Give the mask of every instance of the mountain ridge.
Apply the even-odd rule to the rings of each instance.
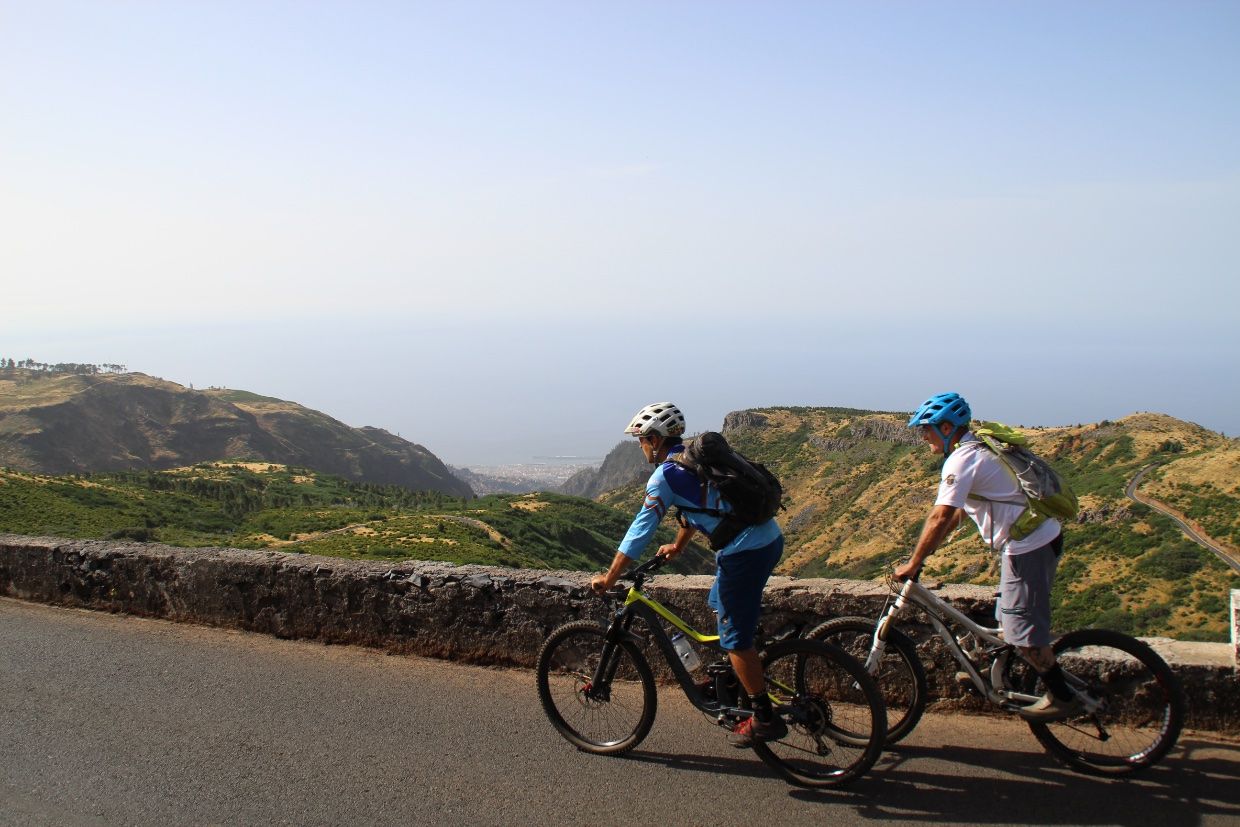
[[[141,373],[93,374],[51,374],[17,368],[0,369],[0,465],[36,473],[65,474],[141,469],[160,470],[218,460],[249,459],[304,467],[358,481],[397,485],[466,497],[474,495],[468,485],[451,474],[443,463],[425,447],[375,427],[353,428],[323,413],[291,402],[240,390],[220,388],[197,390]]]

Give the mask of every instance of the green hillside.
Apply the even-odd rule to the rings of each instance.
[[[1126,483],[1145,466],[1167,464],[1151,481],[1151,497],[1161,488],[1202,525],[1218,530],[1222,540],[1234,539],[1240,513],[1235,477],[1227,474],[1236,467],[1235,442],[1193,424],[1154,414],[1137,414],[1118,421],[1068,427],[1025,429],[1038,452],[1052,461],[1082,498],[1081,521],[1066,527],[1067,554],[1061,564],[1055,592],[1057,627],[1100,624],[1144,635],[1165,634],[1184,639],[1227,639],[1229,589],[1240,587],[1240,579],[1214,555],[1184,537],[1171,521],[1125,497]],[[781,572],[801,576],[881,577],[911,550],[937,489],[940,461],[903,425],[908,415],[823,408],[772,408],[731,414],[724,430],[735,447],[777,471],[785,485],[788,507],[781,520],[789,541]],[[970,523],[928,561],[928,575],[950,582],[997,584],[995,558]]]
[[[430,450],[377,427],[354,428],[321,412],[297,404],[242,390],[218,388],[199,390],[139,373],[124,373],[122,366],[103,366],[118,369],[99,372],[98,366],[69,364],[36,368],[0,366],[0,466],[41,474],[55,475],[140,470],[164,470],[215,461],[256,458],[266,462],[310,468],[356,481],[442,492],[456,497],[472,494],[468,485],[454,476]]]
[[[608,565],[632,515],[584,499],[555,494],[497,495],[467,500],[437,493],[348,481],[341,478],[275,464],[230,462],[157,472],[129,472],[53,477],[0,469],[0,532],[98,539],[117,538],[158,541],[184,547],[221,546],[270,549],[362,559],[416,559],[548,569],[599,570]],[[709,557],[686,553],[674,568],[683,572],[710,570]],[[672,530],[666,527],[657,542],[671,542]]]

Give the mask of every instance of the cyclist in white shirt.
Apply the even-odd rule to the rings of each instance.
[[[934,552],[967,514],[977,525],[983,539],[1001,554],[1000,596],[997,612],[1005,641],[1017,647],[1022,656],[1032,664],[1049,690],[1040,700],[1019,712],[1029,720],[1046,721],[1067,717],[1080,709],[1080,701],[1066,682],[1052,651],[1050,599],[1058,558],[1062,550],[1061,525],[1049,518],[1023,539],[1011,539],[1011,527],[1024,512],[1028,503],[1012,471],[970,432],[971,411],[966,401],[956,393],[943,393],[930,398],[910,418],[908,426],[918,428],[922,438],[934,451],[945,455],[937,498],[909,561],[896,567],[894,575],[901,580],[918,575],[926,558]]]

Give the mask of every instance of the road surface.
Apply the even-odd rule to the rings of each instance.
[[[295,824],[512,824],[565,825],[745,823],[748,809],[765,824],[1075,824],[1234,825],[1240,822],[1240,749],[1215,739],[1187,734],[1172,757],[1137,781],[1109,781],[1080,776],[1055,765],[1020,722],[1005,718],[929,715],[903,746],[885,755],[872,773],[845,791],[811,792],[788,786],[748,753],[727,747],[724,733],[665,688],[653,733],[630,758],[606,758],[576,752],[543,719],[529,671],[488,669],[341,647],[0,599],[0,825]]]

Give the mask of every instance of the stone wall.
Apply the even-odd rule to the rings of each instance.
[[[1240,667],[1240,590],[1234,589],[1230,593],[1231,617],[1231,626],[1230,641],[1236,664]]]
[[[542,641],[553,628],[571,619],[606,617],[607,603],[589,592],[586,572],[545,572],[427,562],[388,564],[264,551],[174,548],[158,545],[0,535],[0,596],[240,629],[283,637],[376,647],[391,651],[486,664],[532,667]],[[1240,733],[1240,681],[1235,677],[1233,648],[1226,644],[1178,644],[1163,640],[1157,647],[1182,676],[1190,695],[1190,727]],[[842,615],[877,616],[890,592],[883,585],[869,582],[776,577],[766,589],[763,623],[768,632]],[[705,605],[711,577],[667,575],[653,579],[649,593],[704,630],[713,628],[713,616]],[[993,591],[972,586],[945,586],[941,593],[958,608],[986,623],[993,613]],[[929,663],[931,684],[943,695],[939,703],[978,709],[980,704],[960,698],[952,680],[955,664],[938,657]]]

